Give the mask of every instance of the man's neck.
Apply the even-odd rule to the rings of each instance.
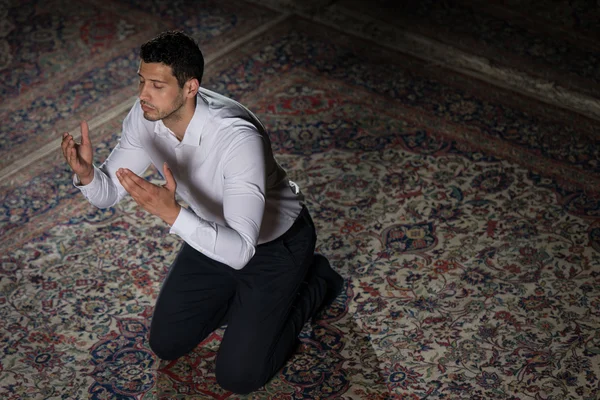
[[[179,111],[162,120],[165,126],[172,131],[180,142],[182,141],[188,126],[195,112],[196,104],[196,97],[187,100],[180,109]]]

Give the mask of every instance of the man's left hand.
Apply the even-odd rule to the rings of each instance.
[[[175,192],[177,185],[170,168],[164,162],[163,170],[166,181],[165,185],[159,186],[151,183],[140,177],[128,169],[124,168],[119,169],[116,173],[117,177],[122,185],[137,203],[147,211],[157,216],[170,225],[173,225],[179,214],[181,207],[175,199]]]

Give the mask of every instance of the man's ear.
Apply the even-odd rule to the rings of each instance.
[[[185,93],[187,97],[195,97],[199,89],[199,83],[198,79],[194,78],[192,78],[187,81],[184,86],[184,93]]]

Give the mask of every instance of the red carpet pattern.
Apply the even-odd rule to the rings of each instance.
[[[177,27],[186,28],[199,42],[207,56],[214,53],[228,43],[247,34],[274,16],[273,12],[240,2],[229,2],[223,6],[210,1],[195,2],[187,1],[168,2],[168,10],[164,9],[167,3],[158,1],[142,3],[146,9],[115,1],[87,0],[84,8],[78,2],[30,0],[25,4],[16,1],[8,6],[6,21],[10,29],[6,42],[15,55],[5,62],[0,73],[0,95],[4,100],[0,112],[0,117],[4,122],[0,128],[0,169],[57,138],[65,131],[72,130],[81,118],[91,119],[135,95],[139,45],[159,32]]]

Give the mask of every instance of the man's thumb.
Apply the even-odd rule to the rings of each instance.
[[[164,187],[171,191],[175,191],[177,185],[171,170],[166,162],[163,165],[163,170],[164,176],[166,180]]]
[[[85,120],[81,122],[80,127],[82,146],[83,144],[87,145],[90,145],[89,131],[89,127],[86,121]]]

